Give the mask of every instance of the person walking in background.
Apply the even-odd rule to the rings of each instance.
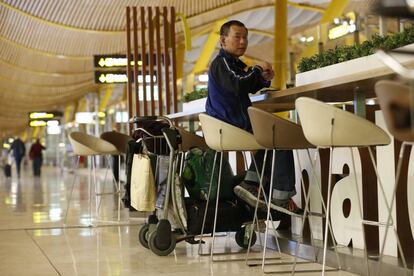
[[[21,162],[25,155],[26,151],[25,145],[22,140],[18,137],[16,137],[16,138],[11,145],[10,148],[9,152],[13,151],[13,156],[15,160],[17,175],[19,179],[20,175]]]
[[[29,156],[32,161],[33,168],[33,172],[34,176],[40,176],[41,174],[41,169],[43,157],[42,156],[42,150],[46,149],[45,148],[44,146],[40,144],[40,140],[38,139],[36,139],[35,143],[33,143],[30,149]]]

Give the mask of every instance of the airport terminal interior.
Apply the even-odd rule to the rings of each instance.
[[[414,138],[414,0],[87,0],[0,0],[0,275],[295,275],[375,275],[414,276]]]

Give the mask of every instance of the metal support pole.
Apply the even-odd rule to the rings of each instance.
[[[354,114],[355,114],[363,118],[366,118],[366,107],[365,103],[366,97],[364,91],[363,91],[358,87],[357,86],[354,90]]]

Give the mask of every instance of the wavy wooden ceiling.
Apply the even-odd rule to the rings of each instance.
[[[86,1],[62,0],[0,0],[0,133],[13,132],[27,126],[27,112],[35,110],[48,110],[60,108],[66,104],[77,100],[85,94],[100,89],[93,81],[93,55],[119,53],[125,53],[125,6],[175,6],[177,12],[186,16],[192,33],[201,32],[215,20],[260,7],[271,6],[275,0],[210,0],[206,1],[196,0],[90,0]],[[328,0],[297,1],[293,2],[305,2],[313,4],[327,4]],[[183,39],[181,25],[177,23],[178,40]]]

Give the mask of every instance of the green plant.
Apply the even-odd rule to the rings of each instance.
[[[374,54],[379,49],[383,49],[388,50],[414,43],[414,26],[412,26],[407,28],[402,32],[391,35],[382,36],[374,35],[371,40],[368,40],[359,45],[349,46],[336,46],[335,49],[328,50],[321,54],[317,54],[310,57],[302,58],[298,65],[298,72],[304,72],[353,59]]]
[[[193,92],[186,93],[183,97],[183,102],[188,102],[202,98],[208,97],[207,96],[207,90],[206,88],[202,88],[202,89],[191,91]]]

